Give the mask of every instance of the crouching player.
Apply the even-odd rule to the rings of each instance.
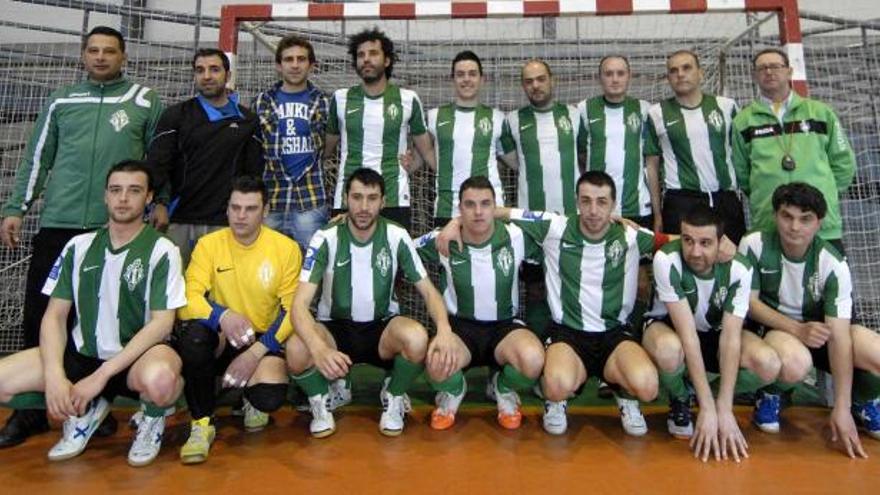
[[[174,404],[183,386],[180,374],[181,360],[171,347],[163,343],[170,333],[175,319],[175,310],[186,303],[179,251],[176,246],[143,221],[144,210],[153,195],[149,170],[141,161],[123,161],[111,167],[107,176],[104,196],[109,218],[107,226],[72,238],[64,248],[46,280],[43,291],[50,299],[40,329],[40,346],[16,353],[0,361],[0,401],[7,402],[18,392],[45,391],[47,410],[52,417],[64,420],[62,439],[48,452],[49,460],[58,461],[78,456],[110,410],[110,404],[117,394],[141,400],[143,417],[138,423],[137,435],[128,453],[128,463],[137,467],[152,463],[160,450],[165,423],[165,408]],[[68,316],[74,310],[74,328],[68,329]]]
[[[521,262],[529,255],[540,255],[538,246],[527,238],[519,227],[495,219],[495,192],[492,184],[486,176],[473,176],[460,185],[459,198],[462,250],[452,244],[449,256],[443,256],[437,251],[436,240],[439,230],[428,233],[416,241],[418,253],[427,261],[438,263],[441,267],[441,290],[450,315],[450,322],[454,335],[452,339],[457,366],[447,374],[436,360],[427,366],[428,379],[437,391],[436,407],[431,416],[431,427],[440,430],[448,429],[454,424],[456,412],[465,395],[467,387],[462,369],[477,366],[488,366],[493,370],[486,393],[497,402],[499,424],[506,429],[519,429],[522,417],[517,389],[529,389],[536,383],[543,366],[544,356],[543,347],[537,337],[516,316],[518,312],[518,275]]]
[[[706,205],[697,205],[681,217],[681,238],[663,246],[654,256],[655,299],[642,341],[643,346],[658,367],[660,383],[668,393],[670,404],[667,426],[671,435],[681,438],[690,438],[695,455],[705,461],[713,451],[716,459],[727,458],[729,451],[735,460],[748,456],[748,445],[732,412],[735,383],[737,392],[752,392],[776,379],[780,365],[777,354],[754,333],[742,331],[744,319],[748,310],[752,275],[751,264],[740,254],[726,262],[719,261],[720,243],[724,230],[723,222],[716,210]],[[690,393],[685,382],[686,370],[695,391],[699,406],[695,430],[690,409]],[[717,399],[713,399],[706,372],[721,373]]]

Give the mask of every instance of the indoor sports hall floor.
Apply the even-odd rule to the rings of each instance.
[[[206,464],[183,467],[176,457],[189,429],[186,412],[179,412],[169,420],[162,452],[156,462],[144,468],[131,468],[124,462],[133,432],[124,424],[133,409],[124,406],[113,411],[121,426],[113,438],[93,438],[87,450],[76,459],[58,463],[47,462],[46,453],[61,434],[58,427],[15,448],[0,451],[0,493],[41,495],[51,493],[211,493],[215,495],[265,493],[327,494],[398,493],[429,494],[554,494],[581,493],[820,494],[870,493],[880,487],[880,441],[861,436],[869,460],[851,460],[830,446],[826,409],[804,405],[816,399],[801,391],[794,399],[800,405],[784,410],[782,434],[772,437],[747,426],[750,408],[737,406],[737,413],[751,446],[751,458],[738,464],[732,461],[701,463],[691,457],[685,442],[671,438],[665,430],[665,407],[660,404],[644,406],[651,431],[646,437],[634,438],[624,435],[612,402],[597,400],[593,383],[569,409],[569,432],[554,438],[541,430],[539,401],[526,398],[524,423],[520,431],[504,431],[494,422],[495,408],[484,399],[485,371],[470,372],[468,399],[451,431],[437,432],[428,427],[431,393],[422,381],[411,394],[415,407],[402,437],[386,438],[377,431],[379,371],[359,366],[354,374],[354,403],[337,413],[337,433],[320,441],[307,435],[309,416],[288,406],[274,415],[274,423],[260,433],[245,434],[239,418],[230,416],[228,406],[218,410],[218,435]],[[2,410],[0,418],[5,421],[8,411]]]

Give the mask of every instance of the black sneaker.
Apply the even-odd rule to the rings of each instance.
[[[118,421],[114,418],[112,414],[108,413],[106,417],[95,432],[94,435],[96,437],[108,437],[113,436],[117,432],[118,428]]]
[[[670,409],[667,419],[667,427],[670,434],[676,438],[689,439],[693,434],[694,428],[690,406],[690,401],[688,397],[685,399],[670,399]]]
[[[9,418],[4,426],[0,431],[0,448],[6,448],[15,446],[21,444],[30,436],[45,432],[49,430],[49,426],[45,410],[37,409],[29,409],[27,410],[15,410]]]

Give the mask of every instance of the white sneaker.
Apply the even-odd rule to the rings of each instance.
[[[329,383],[329,410],[334,411],[340,407],[350,404],[352,400],[352,395],[351,382],[345,378],[340,378]],[[310,405],[306,404],[301,404],[296,406],[296,410],[302,412],[308,412],[310,409]]]
[[[352,400],[352,395],[351,382],[345,378],[340,378],[331,382],[329,388],[330,402],[329,406],[331,411],[334,411],[338,408],[350,404]]]
[[[82,453],[91,437],[110,411],[110,405],[104,397],[99,397],[90,403],[89,407],[83,416],[78,417],[72,416],[63,422],[63,436],[48,453],[48,459],[53,462],[72,458]]]
[[[404,426],[405,409],[404,396],[395,396],[385,392],[386,396],[382,402],[388,404],[384,409],[380,419],[379,429],[383,435],[390,436],[397,436],[402,433]]]
[[[247,399],[243,399],[243,407],[242,407],[244,415],[243,421],[244,427],[247,432],[258,432],[263,430],[268,425],[270,418],[269,414],[259,410],[250,403]]]
[[[625,432],[632,436],[644,436],[648,431],[647,423],[640,409],[639,400],[623,398],[615,394],[615,399],[618,405],[622,425]]]
[[[384,410],[387,406],[386,394],[391,379],[389,375],[383,379],[383,384],[380,391],[380,402]],[[408,394],[404,393],[401,397],[403,397],[404,407],[404,413],[411,413],[412,409],[411,401]],[[391,397],[389,393],[387,396]]]
[[[544,404],[543,427],[547,433],[555,435],[562,435],[567,429],[567,401],[563,400],[558,402],[546,400]]]
[[[312,419],[310,423],[310,432],[313,437],[318,438],[324,438],[330,436],[335,432],[335,421],[332,413],[329,409],[329,395],[316,395],[309,398],[310,410],[312,415]]]
[[[144,416],[139,424],[136,436],[128,454],[128,464],[135,467],[145,466],[153,462],[157,456],[161,447],[165,426],[165,416],[155,417]]]
[[[134,429],[138,429],[143,419],[144,415],[144,409],[143,404],[140,409],[133,414],[130,418],[128,422],[130,428]],[[176,407],[173,405],[166,408],[164,413],[164,417],[167,418],[175,414],[176,412]]]

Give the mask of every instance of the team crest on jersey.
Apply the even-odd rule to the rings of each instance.
[[[716,132],[720,132],[724,124],[724,120],[720,112],[716,109],[711,112],[708,116],[707,120],[710,125],[714,128]]]
[[[260,267],[258,271],[258,277],[262,285],[265,289],[269,288],[274,277],[274,268],[268,260],[264,260]]]
[[[800,131],[805,134],[810,132],[810,125],[809,121],[805,120],[804,120],[800,122]]]
[[[822,286],[821,288],[819,273],[817,272],[811,275],[808,279],[806,285],[806,289],[815,302],[821,300],[822,294]]]
[[[634,133],[638,132],[641,125],[641,118],[637,113],[633,112],[634,113],[630,113],[626,120],[626,124],[630,131],[630,132]]]
[[[119,132],[130,123],[130,119],[124,109],[120,109],[112,114],[109,120],[114,129],[117,133]]]
[[[571,133],[572,129],[571,123],[568,117],[563,115],[558,118],[557,122],[557,126],[559,130],[566,134]]]
[[[137,258],[125,268],[123,275],[123,280],[125,281],[129,291],[134,291],[137,286],[143,279],[145,274],[145,270],[141,259]]]
[[[391,257],[387,249],[383,246],[377,255],[375,263],[375,268],[378,269],[382,277],[387,277],[390,271],[391,267]]]
[[[492,130],[492,123],[488,117],[484,117],[479,120],[477,127],[483,136],[488,136]]]
[[[389,120],[395,121],[399,119],[401,110],[397,104],[390,104],[386,110],[386,115]]]
[[[509,277],[513,264],[513,258],[512,254],[507,246],[503,246],[499,251],[497,257],[496,265],[501,271],[505,277]]]
[[[725,300],[727,299],[728,291],[727,287],[720,287],[715,293],[713,297],[713,305],[716,307],[723,307]]]
[[[610,261],[613,268],[617,268],[620,264],[623,258],[624,254],[624,248],[620,240],[616,239],[609,245],[606,251],[606,258]]]

